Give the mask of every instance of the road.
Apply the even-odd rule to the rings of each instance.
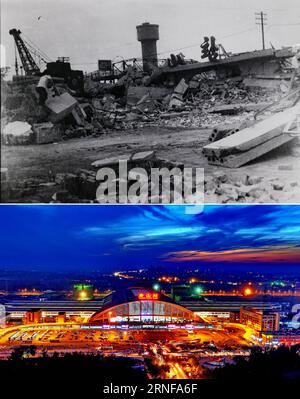
[[[74,172],[80,168],[85,169],[90,169],[91,163],[96,160],[144,151],[154,150],[158,157],[176,162],[180,161],[187,167],[195,167],[204,168],[206,181],[211,180],[213,173],[222,171],[226,173],[230,180],[239,182],[247,175],[263,177],[269,181],[275,177],[287,184],[288,189],[273,193],[277,200],[281,202],[300,202],[300,159],[291,155],[291,151],[281,149],[273,152],[248,165],[238,169],[229,169],[208,165],[207,161],[202,152],[202,148],[206,144],[211,130],[201,128],[195,129],[170,129],[154,127],[146,127],[141,130],[112,131],[99,137],[89,137],[70,140],[52,144],[20,146],[2,146],[1,157],[1,167],[7,167],[13,187],[17,187],[16,180],[19,184],[37,178],[42,183],[51,182],[51,177],[59,173]],[[45,202],[51,201],[51,196],[57,191],[57,187],[41,186],[37,188],[30,188],[14,190],[15,201],[29,202],[34,201]],[[206,195],[206,202],[222,201],[217,196]],[[280,169],[279,165],[290,165],[287,169]],[[290,183],[295,184],[292,189]],[[226,118],[230,122],[232,118]]]

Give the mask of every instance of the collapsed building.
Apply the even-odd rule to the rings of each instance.
[[[237,168],[285,144],[296,140],[299,129],[299,108],[298,71],[292,62],[297,52],[291,47],[279,50],[271,49],[235,54],[221,54],[216,61],[199,62],[172,55],[166,60],[158,60],[156,43],[159,38],[159,26],[145,23],[137,27],[137,33],[142,49],[142,59],[133,59],[106,66],[106,71],[100,70],[84,75],[71,70],[69,63],[62,59],[48,65],[46,73],[52,76],[56,89],[56,94],[48,98],[43,106],[38,106],[36,87],[40,78],[39,74],[33,74],[2,83],[1,124],[1,142],[6,146],[51,144],[82,137],[101,137],[113,131],[123,132],[142,129],[146,127],[192,129],[204,128],[212,130],[202,150],[208,164],[231,168]],[[78,170],[65,176],[59,175],[55,181],[64,188],[51,199],[57,202],[73,201],[77,198],[95,200],[95,162],[89,170]],[[155,165],[177,166],[168,160],[160,160],[152,154]],[[141,162],[150,162],[148,153],[142,161],[140,156],[135,157]],[[97,165],[110,164],[106,159],[100,159]],[[139,164],[132,162],[136,154],[128,154],[133,166]],[[92,188],[83,188],[90,183]]]

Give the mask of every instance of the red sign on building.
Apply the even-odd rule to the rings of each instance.
[[[141,300],[158,300],[159,298],[159,294],[157,293],[142,293],[138,294],[138,299]]]

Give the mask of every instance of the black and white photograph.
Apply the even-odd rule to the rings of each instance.
[[[300,198],[299,163],[300,150],[299,137],[300,84],[299,79],[300,40],[299,5],[298,0],[228,1],[113,0],[109,1],[54,0],[49,3],[43,0],[1,0],[1,203],[195,203],[200,201],[207,203],[298,203]]]

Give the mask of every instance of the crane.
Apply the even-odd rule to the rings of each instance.
[[[21,31],[14,28],[9,31],[9,32],[13,37],[15,41],[15,44],[19,54],[25,73],[25,75],[30,76],[35,76],[40,74],[41,73],[40,69],[33,58],[29,50],[20,35]],[[17,59],[16,57],[15,65],[16,71],[16,75],[18,75],[18,66]]]
[[[63,78],[66,84],[73,90],[79,93],[83,93],[84,87],[84,76],[82,71],[72,70],[69,58],[67,57],[60,57],[56,62],[52,62],[49,56],[27,37],[26,37],[28,41],[23,40],[20,36],[22,32],[18,29],[13,28],[9,30],[9,34],[13,36],[15,43],[16,52],[15,65],[16,74],[18,77],[19,64],[18,66],[17,51],[18,51],[22,66],[26,76],[39,76],[43,73],[35,61],[32,55],[33,54],[38,57],[38,59],[44,63],[46,67],[45,72],[53,77],[59,78]]]

